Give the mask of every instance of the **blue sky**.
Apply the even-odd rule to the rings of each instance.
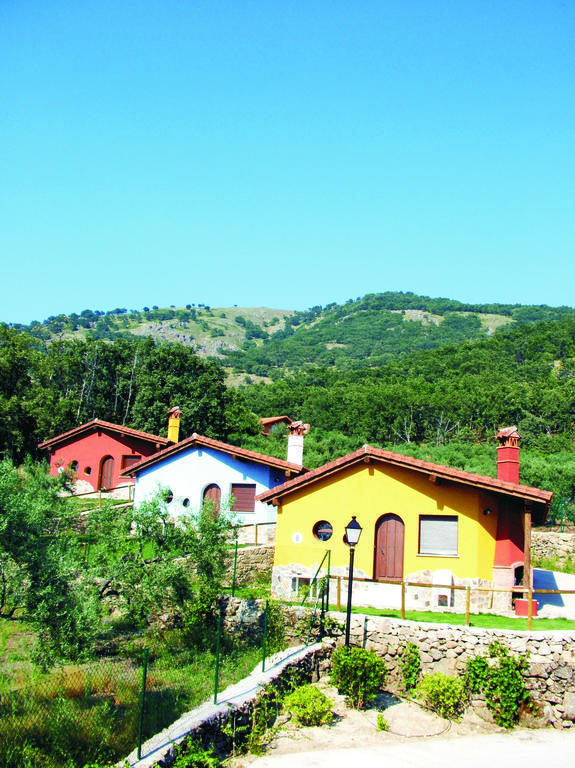
[[[463,300],[575,305],[575,2],[571,0],[274,0],[0,0],[0,186],[1,322],[27,322],[77,310],[196,303],[301,309],[385,290],[402,290]]]

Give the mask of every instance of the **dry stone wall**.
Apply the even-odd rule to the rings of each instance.
[[[424,624],[396,619],[352,614],[351,644],[373,649],[385,660],[389,671],[388,684],[397,691],[401,690],[400,653],[408,642],[414,643],[420,651],[423,675],[438,671],[452,675],[463,672],[467,659],[479,655],[488,656],[490,642],[499,641],[513,654],[527,654],[528,668],[526,684],[538,706],[538,723],[569,729],[575,722],[575,631],[559,631],[535,632],[485,629],[444,624]],[[246,601],[228,599],[226,623],[230,629],[236,624],[245,625],[249,615],[256,631],[262,631],[265,600]],[[294,645],[306,639],[312,610],[299,606],[284,606],[286,639]],[[345,624],[345,614],[333,612],[327,615],[326,630],[337,643],[342,642]]]
[[[270,577],[273,564],[274,552],[274,546],[257,546],[252,547],[238,548],[238,553],[236,569],[236,585],[240,586],[244,584],[254,583],[259,577],[263,578]],[[230,584],[233,577],[233,560],[228,569],[228,577]]]
[[[560,727],[571,727],[575,721],[575,631],[528,632],[504,630],[494,630],[439,624],[422,624],[394,619],[353,615],[351,633],[353,643],[372,649],[386,661],[392,682],[399,686],[401,679],[399,663],[401,651],[409,641],[419,648],[423,674],[439,671],[453,675],[462,672],[468,659],[478,655],[487,656],[490,643],[496,640],[500,642],[513,654],[528,654],[528,668],[526,684],[539,708],[539,717],[545,723]],[[343,620],[343,613],[333,616]]]
[[[549,531],[534,531],[532,534],[532,546],[531,553],[533,559],[549,558],[556,559],[561,563],[565,563],[568,559],[575,561],[575,533],[561,533]]]

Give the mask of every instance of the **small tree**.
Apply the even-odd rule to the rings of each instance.
[[[0,463],[0,619],[25,619],[38,632],[37,658],[45,665],[56,659],[80,659],[91,653],[99,626],[97,605],[91,593],[85,593],[77,578],[80,563],[78,547],[74,547],[68,534],[73,515],[70,504],[59,495],[66,482],[65,474],[57,479],[48,475],[45,465],[27,464],[19,469],[7,460]]]
[[[119,515],[113,507],[104,505],[91,515],[91,529],[100,541],[106,541],[106,547],[97,547],[97,553],[90,565],[91,576],[99,583],[99,597],[112,596],[119,600],[128,617],[139,626],[145,626],[154,614],[166,612],[172,614],[184,612],[192,615],[192,624],[203,620],[220,591],[227,564],[232,521],[230,515],[224,511],[215,516],[208,504],[204,504],[196,517],[173,518],[169,515],[165,495],[161,493],[152,499],[142,503],[127,514]]]

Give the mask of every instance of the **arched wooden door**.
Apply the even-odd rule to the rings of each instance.
[[[203,498],[204,502],[209,501],[212,506],[214,516],[218,515],[220,511],[221,495],[221,491],[220,487],[216,484],[209,484],[204,490],[203,494]]]
[[[375,531],[374,576],[375,580],[395,578],[399,579],[403,578],[404,542],[404,523],[398,515],[392,514],[385,514],[377,521]]]
[[[106,490],[112,489],[114,486],[114,460],[112,456],[107,456],[102,459],[100,467],[99,484],[99,489]]]

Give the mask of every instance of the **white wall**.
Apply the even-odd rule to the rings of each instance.
[[[136,480],[134,500],[136,504],[155,495],[161,489],[170,490],[174,497],[168,506],[172,515],[177,516],[199,512],[205,487],[215,482],[220,488],[222,509],[226,508],[230,497],[232,483],[256,483],[256,495],[285,481],[284,471],[249,461],[239,461],[228,454],[211,448],[192,447],[138,473]],[[254,513],[239,512],[235,514],[239,523],[276,522],[276,508],[256,501]],[[184,500],[189,499],[189,505],[185,507]]]

